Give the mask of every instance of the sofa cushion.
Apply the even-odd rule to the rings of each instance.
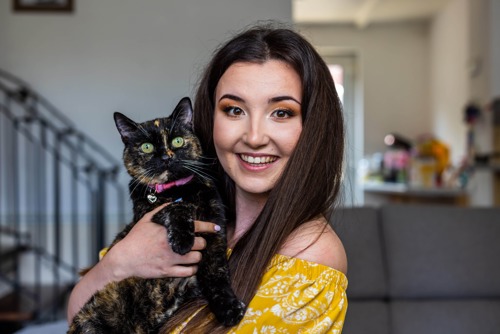
[[[390,307],[391,315],[391,333],[404,334],[440,334],[444,333],[463,334],[477,333],[486,334],[491,334],[498,333],[500,329],[500,299],[495,300],[488,300],[458,300],[436,301],[428,300],[396,301],[392,302]]]
[[[380,233],[379,212],[374,208],[362,207],[364,208],[350,208],[340,209],[335,212],[330,221],[332,226],[339,236],[343,243],[346,250],[348,262],[348,285],[347,294],[349,298],[382,298],[386,297],[388,292],[385,265],[382,254],[382,247]]]
[[[500,297],[500,208],[463,208],[448,206],[389,205],[382,208],[382,227],[384,234],[387,256],[389,279],[391,287],[389,292],[392,298],[451,298]]]
[[[388,303],[381,301],[365,301],[355,300],[349,302],[348,310],[342,332],[344,334],[364,334],[368,333],[373,334],[388,334],[390,330],[389,313],[389,307]]]

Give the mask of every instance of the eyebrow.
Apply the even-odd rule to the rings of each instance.
[[[290,96],[284,95],[286,96],[281,96],[273,97],[268,100],[268,103],[273,103],[290,100],[295,102],[300,105],[302,104],[296,99]],[[219,102],[224,99],[229,99],[240,102],[244,103],[245,101],[244,99],[238,96],[231,94],[224,94],[219,100]]]
[[[270,99],[269,98],[269,103],[272,103],[284,101],[291,100],[295,102],[300,105],[302,104],[297,100],[294,98],[290,96],[277,96],[279,97],[274,97]]]
[[[229,94],[224,94],[219,100],[219,102],[224,99],[229,99],[234,100],[240,102],[246,102],[242,98],[235,95]]]

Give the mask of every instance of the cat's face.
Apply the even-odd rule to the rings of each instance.
[[[125,145],[123,156],[125,166],[129,174],[141,184],[158,184],[171,182],[192,175],[202,154],[199,141],[192,131],[192,111],[191,104],[188,98],[183,98],[170,116],[140,123],[136,123],[120,113],[114,113],[115,122]]]

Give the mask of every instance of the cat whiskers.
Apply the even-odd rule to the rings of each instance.
[[[135,192],[135,191],[139,185],[144,185],[151,184],[153,179],[154,179],[154,175],[152,175],[152,173],[151,169],[149,170],[145,170],[143,174],[138,178],[134,178],[132,182],[132,184],[136,183],[135,184],[134,188],[130,191],[131,194]],[[147,188],[145,188],[145,194],[142,195],[146,196],[147,194]]]
[[[196,161],[197,163],[207,165],[205,166],[210,166],[216,164],[217,160],[217,158],[212,158],[204,156],[201,156],[201,161]],[[203,162],[206,161],[208,162]]]
[[[205,170],[207,166],[211,166],[208,164],[206,164],[202,162],[196,161],[182,161],[182,163],[183,167],[192,172],[196,174],[202,178],[208,180],[215,181],[215,178],[207,172]]]

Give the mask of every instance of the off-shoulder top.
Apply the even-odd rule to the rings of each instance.
[[[270,264],[254,297],[249,304],[244,317],[238,325],[231,329],[228,333],[245,333],[300,334],[341,333],[347,309],[347,299],[346,295],[347,279],[343,273],[327,266],[300,259],[277,254],[272,259]],[[178,331],[182,330],[183,325]]]

